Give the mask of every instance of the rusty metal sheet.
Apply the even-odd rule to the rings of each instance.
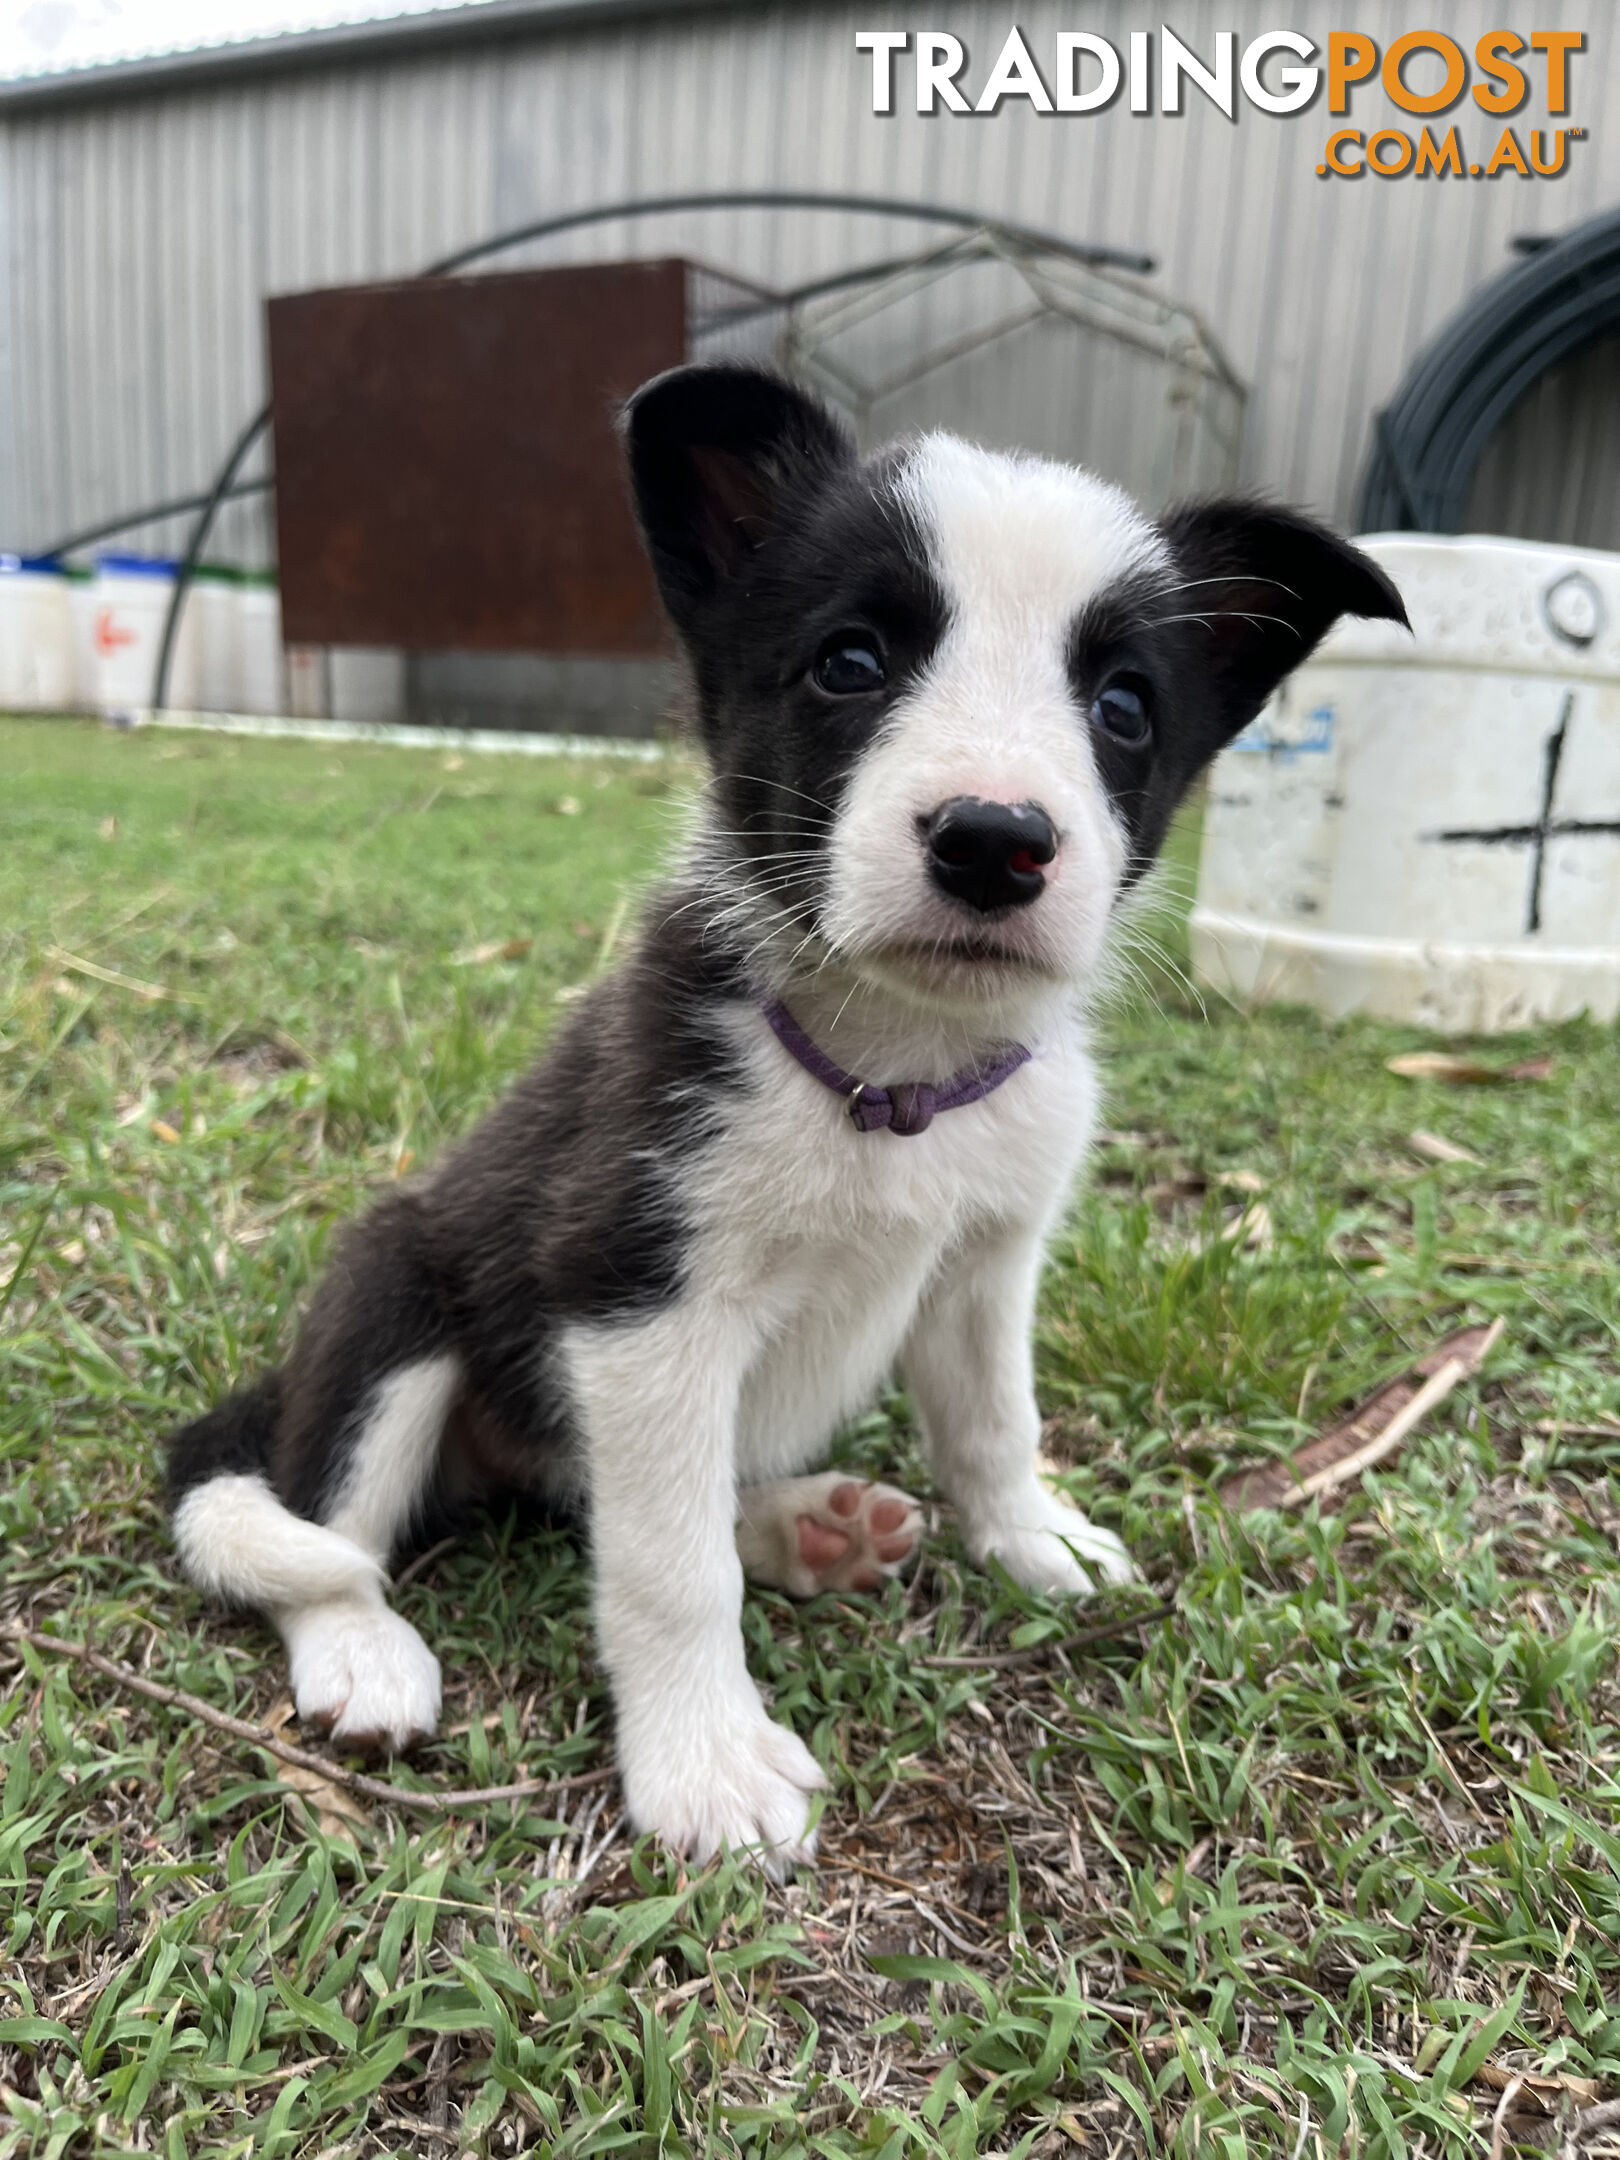
[[[644,379],[682,360],[687,348],[687,265],[670,259],[316,291],[268,301],[281,596],[289,643],[393,646],[413,650],[516,650],[569,655],[648,655],[667,649],[667,634],[638,540],[613,425],[617,405]]]

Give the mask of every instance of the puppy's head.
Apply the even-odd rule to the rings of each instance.
[[[1043,985],[1085,984],[1097,971],[1118,899],[1151,863],[1184,789],[1342,613],[1406,620],[1399,596],[1378,566],[1313,521],[1240,500],[1191,505],[1155,523],[1112,486],[1072,468],[932,435],[861,461],[839,422],[797,388],[753,369],[681,368],[646,385],[629,404],[624,426],[638,510],[662,596],[691,658],[701,727],[716,779],[709,845],[765,971],[830,962],[915,1001],[954,1009],[1004,1005]]]

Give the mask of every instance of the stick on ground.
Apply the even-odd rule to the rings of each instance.
[[[316,1774],[363,1798],[431,1813],[449,1813],[468,1808],[560,1794],[609,1782],[616,1774],[612,1767],[553,1780],[527,1780],[490,1788],[416,1791],[348,1770],[327,1757],[284,1742],[266,1728],[222,1712],[189,1693],[158,1683],[81,1642],[49,1635],[15,1622],[6,1632],[12,1640],[25,1641],[40,1651],[82,1662],[126,1690],[184,1712],[217,1730],[257,1747],[284,1762]]]
[[[1128,1634],[1142,1626],[1154,1623],[1172,1615],[1177,1607],[1172,1599],[1111,1621],[1080,1630],[1062,1638],[1046,1641],[1017,1650],[976,1654],[926,1656],[918,1661],[928,1668],[953,1668],[999,1669],[1023,1666],[1055,1653],[1064,1652]]]
[[[1258,1465],[1235,1476],[1220,1488],[1220,1501],[1236,1513],[1259,1507],[1290,1508],[1336,1491],[1394,1453],[1411,1432],[1463,1380],[1476,1374],[1502,1334],[1504,1323],[1500,1317],[1489,1325],[1460,1329],[1417,1359],[1406,1373],[1385,1384],[1289,1459]]]

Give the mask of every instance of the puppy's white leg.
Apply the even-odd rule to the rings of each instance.
[[[775,1873],[810,1855],[809,1795],[825,1782],[814,1759],[795,1735],[771,1720],[747,1671],[741,1632],[742,1570],[734,1542],[736,1405],[753,1338],[735,1309],[700,1311],[687,1301],[644,1324],[572,1329],[564,1342],[568,1371],[588,1447],[598,1638],[614,1692],[621,1780],[632,1821],[698,1861],[722,1848],[757,1848]]]
[[[1054,1594],[1086,1594],[1098,1580],[1134,1580],[1135,1571],[1121,1542],[1050,1491],[1036,1474],[1040,1424],[1033,1383],[1032,1334],[1041,1245],[1038,1235],[1027,1232],[984,1238],[955,1256],[926,1293],[903,1352],[904,1369],[940,1484],[957,1509],[969,1551],[977,1561],[994,1557],[1024,1586]]]
[[[375,1558],[376,1578],[335,1588],[331,1596],[302,1598],[268,1608],[288,1647],[292,1688],[301,1720],[328,1729],[336,1742],[401,1751],[435,1731],[441,1707],[440,1666],[416,1631],[385,1604],[381,1571],[414,1518],[433,1474],[442,1431],[460,1374],[455,1358],[445,1354],[398,1369],[377,1387],[335,1501],[326,1515],[326,1530]]]
[[[747,1578],[804,1599],[831,1590],[873,1591],[902,1570],[920,1543],[923,1516],[910,1497],[894,1488],[851,1478],[846,1472],[832,1471],[747,1487],[740,1493],[735,1538]]]

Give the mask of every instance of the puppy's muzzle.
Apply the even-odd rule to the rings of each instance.
[[[930,878],[939,891],[980,913],[995,913],[1034,902],[1045,887],[1045,869],[1056,856],[1058,840],[1051,818],[1038,804],[1008,804],[964,796],[948,800],[927,817],[919,819]]]

